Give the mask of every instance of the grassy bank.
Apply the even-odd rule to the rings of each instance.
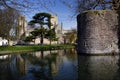
[[[63,49],[67,49],[74,48],[74,45],[31,45],[27,46],[1,46],[0,49],[0,54],[9,53],[23,52],[31,51],[35,51],[46,50],[54,50]]]

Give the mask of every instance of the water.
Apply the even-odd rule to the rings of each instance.
[[[64,50],[46,51],[39,51],[35,52],[18,54],[4,55],[0,55],[0,80],[120,80],[120,60],[119,56],[83,56],[77,55],[76,51],[73,49],[69,50]]]
[[[78,56],[78,77],[79,75],[78,79],[81,80],[120,80],[120,60],[119,56]]]

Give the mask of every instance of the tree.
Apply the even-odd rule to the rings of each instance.
[[[89,10],[107,10],[105,9],[114,10],[119,10],[120,8],[120,0],[70,0],[73,2],[71,3],[66,0],[60,0],[61,2],[70,8],[73,8],[75,11],[75,13],[78,13]]]
[[[52,26],[51,22],[51,18],[52,18],[51,14],[43,12],[44,13],[38,13],[33,16],[33,20],[30,21],[30,24],[38,23],[38,24],[42,25],[41,27],[43,27],[44,24],[45,25],[47,25],[50,30],[51,28],[51,24]]]
[[[12,38],[10,37],[15,35],[10,34],[11,29],[15,29],[16,23],[17,25],[17,20],[19,13],[17,10],[8,8],[6,9],[0,10],[0,15],[1,13],[0,18],[0,37],[2,37],[8,39],[8,41]]]
[[[42,29],[36,29],[31,32],[30,31],[31,35],[26,37],[24,40],[25,42],[29,42],[32,41],[39,36],[40,38],[48,38],[49,40],[53,41],[57,41],[58,39],[57,37],[56,39],[56,34],[52,29],[50,30],[44,28]],[[40,43],[43,44],[43,39],[42,40],[40,39]],[[51,46],[51,41],[50,44]],[[42,33],[42,37],[41,36]]]
[[[35,36],[31,35],[29,36],[28,36],[23,40],[26,42],[34,41],[32,40],[35,39]]]
[[[49,0],[45,1],[41,0],[34,0],[36,1],[30,0],[0,0],[0,9],[2,9],[9,8],[18,10],[22,12],[24,12],[34,10],[40,10],[42,8],[46,9],[50,11],[52,10],[48,9],[50,8],[46,6],[50,5],[53,5],[55,0],[51,0],[53,1]]]
[[[39,29],[37,29],[31,32],[32,35],[36,37],[35,38],[38,36],[41,38],[40,41],[41,44],[43,44],[43,40],[45,39],[43,39],[47,31],[47,29],[43,28]]]
[[[51,28],[51,20],[50,22],[51,18],[51,15],[48,13],[37,13],[37,15],[36,13],[34,17],[33,15],[33,21],[32,19],[29,23],[30,25],[39,24],[40,25],[40,29],[34,32],[31,33],[33,33],[38,36],[39,34],[40,38],[42,38],[40,40],[42,41],[40,41],[42,45],[43,43],[45,31],[47,29],[44,29],[44,25],[47,25],[50,30]],[[36,32],[36,33],[35,34],[35,32]],[[37,34],[38,34],[38,35],[37,35]]]
[[[10,40],[10,38],[15,38],[15,37],[17,34],[17,30],[15,28],[20,28],[15,25],[17,21],[18,17],[18,15],[16,18],[16,13],[17,15],[19,11],[20,14],[27,14],[27,12],[34,10],[40,10],[42,8],[46,9],[50,11],[50,10],[47,6],[49,2],[49,5],[52,5],[53,3],[52,1],[48,0],[49,1],[38,0],[32,1],[34,0],[0,0],[0,37],[7,37],[8,40]],[[10,33],[11,28],[12,30],[11,32],[14,32],[11,34],[13,34],[15,35],[11,37],[10,35],[11,35]],[[12,28],[10,27],[14,27]]]
[[[77,35],[77,30],[74,28],[72,28],[70,33],[67,33],[66,36],[67,41],[71,44],[74,43],[76,43]]]
[[[116,10],[119,10],[120,6],[120,0],[77,0],[77,4],[78,2],[77,7],[77,11],[79,12],[87,10],[101,9],[103,10],[108,9]]]
[[[57,41],[58,39],[57,37],[56,39],[56,34],[54,30],[52,29],[48,30],[48,31],[46,35],[50,41],[50,46],[51,44],[52,41]]]
[[[36,29],[30,32],[32,34],[29,36],[25,37],[24,41],[26,42],[30,42],[34,40],[35,43],[35,38],[37,38],[39,36],[41,38],[45,38],[44,37],[47,31],[48,30],[43,28],[41,29]],[[40,39],[40,43],[43,44],[43,39],[42,40]],[[41,35],[42,33],[42,37]]]

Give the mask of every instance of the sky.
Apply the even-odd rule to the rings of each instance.
[[[46,8],[41,8],[39,11],[35,11],[35,10],[29,13],[30,14],[26,16],[27,18],[28,23],[32,18],[32,15],[33,17],[36,13],[43,12],[47,12],[53,14],[57,14],[58,16],[58,21],[60,25],[62,22],[63,26],[63,29],[68,30],[70,30],[72,28],[76,28],[77,24],[76,21],[77,23],[76,18],[77,17],[71,17],[74,15],[74,11],[70,8],[61,2],[59,1],[61,0],[55,0],[55,4],[53,5],[49,5],[47,6],[51,9],[50,10],[44,9]],[[69,2],[72,0],[68,0]]]

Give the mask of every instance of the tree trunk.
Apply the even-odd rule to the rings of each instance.
[[[8,39],[8,46],[10,46],[10,39]]]
[[[41,44],[43,44],[43,40],[44,38],[43,34],[41,34],[40,43]]]
[[[51,46],[51,42],[52,42],[50,38],[50,44]]]

